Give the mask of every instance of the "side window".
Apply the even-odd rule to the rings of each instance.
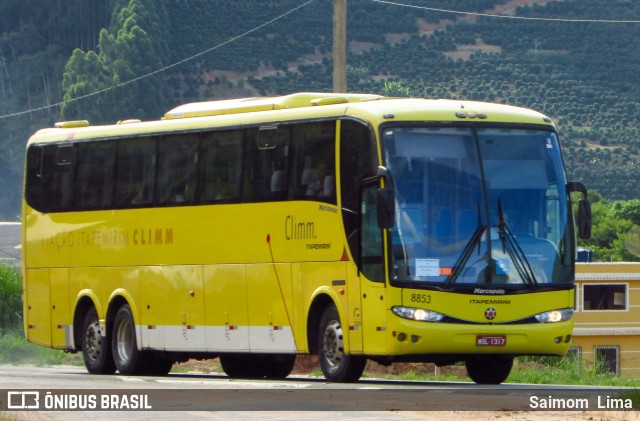
[[[250,202],[286,200],[288,195],[289,128],[285,127],[266,126],[248,131],[244,170],[243,201]]]
[[[46,213],[72,210],[74,189],[74,170],[76,150],[74,144],[54,145],[41,145],[31,146],[27,153],[27,176],[26,199],[28,204],[39,211]]]
[[[316,123],[307,123],[292,126],[292,141],[295,152],[294,167],[292,173],[293,189],[293,197],[306,200],[315,200],[333,204],[336,204],[335,150],[335,121]]]
[[[382,241],[382,233],[377,221],[377,184],[367,186],[363,191],[361,207],[360,245],[361,255],[361,271],[369,280],[377,282],[384,282],[384,265]]]
[[[351,253],[355,260],[359,258],[359,246],[357,241],[359,204],[358,199],[360,184],[363,179],[376,174],[378,162],[374,137],[368,127],[358,122],[351,120],[342,120],[340,126],[340,168],[341,202],[344,227]]]
[[[196,189],[196,176],[198,161],[199,136],[195,135],[175,135],[160,138],[158,144],[158,170],[156,192],[156,202],[161,205],[176,205],[193,203]]]
[[[340,148],[341,184],[342,206],[344,208],[356,212],[358,211],[358,191],[361,180],[367,177],[375,175],[378,163],[377,155],[374,140],[371,132],[368,127],[360,123],[350,120],[343,120],[341,123]]]
[[[68,145],[57,145],[55,153],[55,164],[53,168],[53,175],[52,186],[50,193],[51,205],[54,211],[67,211],[71,210],[73,205],[74,183],[74,166],[76,149],[73,144]]]
[[[26,181],[25,198],[27,203],[33,208],[42,212],[48,212],[52,211],[50,196],[52,185],[54,163],[54,152],[56,147],[52,145],[46,146],[40,145],[30,146],[27,151],[26,166]]]
[[[101,142],[95,142],[77,143],[77,150],[76,178],[75,187],[75,207],[78,209],[106,209],[112,206],[114,179],[115,145],[115,141],[103,141]]]
[[[242,156],[244,131],[239,130],[235,131],[212,132],[205,134],[201,143],[198,182],[198,202],[203,204],[210,203],[227,203],[236,202],[240,199],[242,175]]]
[[[115,195],[116,207],[120,208],[135,207],[140,207],[146,205],[150,205],[153,201],[154,196],[156,156],[156,142],[154,138],[138,138],[134,139],[126,139],[118,141],[118,148],[116,162],[116,191]]]

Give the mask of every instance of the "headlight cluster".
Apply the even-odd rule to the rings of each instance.
[[[573,309],[566,308],[562,309],[545,312],[535,315],[536,320],[541,323],[551,323],[560,322],[564,321],[569,320],[573,317]]]
[[[444,315],[440,313],[428,310],[417,308],[401,306],[392,306],[392,312],[396,315],[403,318],[411,320],[431,322],[437,322],[441,321],[444,317]]]

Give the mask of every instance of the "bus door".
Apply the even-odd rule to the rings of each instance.
[[[73,337],[72,326],[70,322],[71,316],[69,301],[69,268],[52,268],[50,271],[50,277],[49,281],[50,285],[51,331],[51,346],[55,348],[71,348],[73,343]]]
[[[25,271],[28,282],[26,282],[25,324],[27,337],[30,342],[45,346],[51,346],[51,323],[50,300],[50,269],[28,269]]]
[[[386,321],[385,276],[383,232],[378,223],[378,211],[377,207],[379,184],[378,179],[366,184],[362,191],[361,197],[360,240],[359,248],[360,258],[360,293],[362,305],[362,321],[364,354],[384,354],[386,350]]]

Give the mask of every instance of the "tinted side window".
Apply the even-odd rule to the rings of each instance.
[[[362,179],[375,175],[378,161],[373,134],[368,127],[358,122],[350,120],[341,120],[340,146],[341,202],[344,227],[348,242],[353,258],[359,262],[358,223],[358,215],[361,209],[358,200],[359,190]]]
[[[137,139],[127,139],[119,141],[116,162],[116,191],[115,196],[117,208],[137,207],[152,204],[154,197],[154,193],[156,166],[156,141],[152,138],[141,138]]]
[[[66,211],[71,210],[73,205],[74,183],[74,168],[76,148],[72,145],[62,145],[56,146],[55,155],[55,163],[53,169],[53,176],[52,185],[50,191],[50,198],[54,211]]]
[[[163,205],[186,204],[193,203],[196,190],[196,177],[198,158],[199,137],[195,135],[177,135],[160,138],[158,146],[158,168],[156,194],[156,203]]]
[[[73,210],[74,184],[75,174],[74,167],[76,160],[76,147],[72,144],[54,145],[43,145],[31,146],[27,154],[27,182],[26,197],[27,201],[33,208],[45,213],[54,212]]]
[[[288,172],[289,150],[289,130],[285,127],[262,127],[257,130],[250,130],[248,134],[245,157],[243,188],[243,201],[250,202],[285,200],[288,196]]]
[[[77,150],[76,178],[75,189],[75,208],[80,209],[106,209],[112,206],[114,183],[115,141],[102,142],[97,142],[77,143]]]
[[[352,211],[357,212],[359,208],[358,197],[358,192],[361,180],[367,177],[375,175],[378,163],[376,151],[372,133],[367,126],[351,120],[343,120],[341,123],[341,134],[340,151],[342,207]]]
[[[307,123],[292,126],[292,141],[295,152],[294,167],[292,173],[294,198],[309,200],[316,200],[336,205],[335,155],[335,121],[315,123]]]
[[[31,147],[27,150],[26,165],[26,181],[25,198],[27,203],[33,208],[42,212],[51,212],[51,202],[49,198],[52,180],[54,159],[55,146],[52,145],[48,146],[37,145]]]
[[[203,204],[210,203],[230,203],[239,201],[241,192],[242,170],[242,156],[244,131],[230,131],[206,133],[202,139],[200,153],[200,165],[198,177],[198,202]]]

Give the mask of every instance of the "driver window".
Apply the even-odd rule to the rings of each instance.
[[[377,185],[370,185],[364,189],[362,197],[361,210],[361,248],[361,272],[370,280],[376,282],[384,282],[384,265],[382,241],[382,230],[379,228],[377,220]]]

